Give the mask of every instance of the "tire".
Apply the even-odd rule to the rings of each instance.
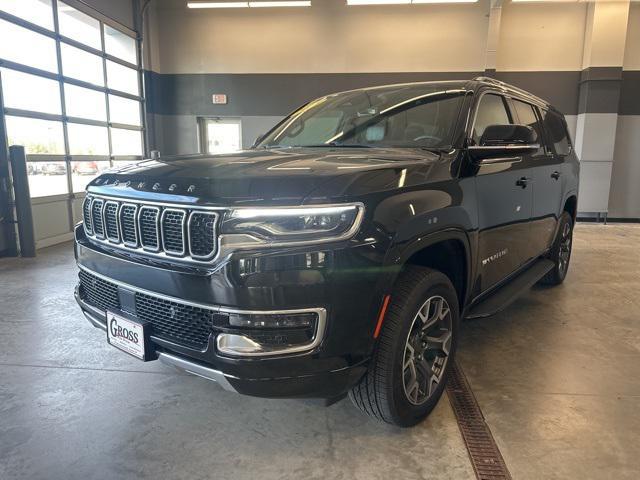
[[[573,221],[571,215],[565,211],[560,218],[559,225],[556,237],[547,258],[554,262],[554,268],[547,273],[539,282],[539,284],[553,286],[561,284],[564,280],[568,271],[571,256],[573,227]]]
[[[449,278],[440,272],[425,267],[409,266],[401,275],[391,295],[391,299],[368,371],[361,380],[349,393],[352,403],[364,413],[381,421],[402,427],[410,427],[420,422],[433,410],[442,394],[454,359],[460,322],[458,296]]]

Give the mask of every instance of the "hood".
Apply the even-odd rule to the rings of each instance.
[[[276,205],[289,205],[310,202],[330,201],[423,183],[430,177],[441,156],[431,152],[411,149],[339,148],[298,148],[294,149],[250,150],[227,155],[203,155],[174,157],[170,159],[148,160],[107,171],[89,184],[90,191],[110,195],[166,200],[190,202],[194,201],[225,205],[260,203]]]

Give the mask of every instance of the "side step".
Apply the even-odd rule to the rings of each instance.
[[[470,309],[465,316],[466,319],[475,319],[487,317],[496,314],[503,310],[530,288],[555,266],[551,260],[545,259],[540,259],[526,270],[507,282],[505,285],[499,288]]]

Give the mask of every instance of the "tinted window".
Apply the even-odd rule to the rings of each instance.
[[[543,124],[549,138],[549,141],[553,146],[555,153],[559,155],[568,155],[571,150],[571,144],[564,119],[561,115],[548,111],[542,111],[543,119]]]
[[[515,108],[518,118],[518,123],[532,127],[536,134],[536,142],[541,144],[541,148],[533,155],[539,155],[544,154],[542,126],[534,111],[534,107],[527,103],[516,100],[513,100],[513,104]]]
[[[457,122],[463,91],[449,90],[438,90],[421,86],[398,86],[394,87],[346,92],[314,100],[289,116],[260,143],[259,147],[292,146],[366,146],[448,148],[451,144],[453,131]]]
[[[490,94],[482,96],[477,112],[472,137],[475,144],[479,144],[481,138],[486,128],[491,125],[506,124],[511,124],[504,102],[501,96]]]

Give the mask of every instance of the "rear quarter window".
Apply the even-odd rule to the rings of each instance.
[[[547,133],[548,138],[555,153],[559,155],[568,155],[571,151],[572,144],[568,132],[566,122],[562,116],[554,112],[545,110],[540,110],[543,117],[543,124]]]

